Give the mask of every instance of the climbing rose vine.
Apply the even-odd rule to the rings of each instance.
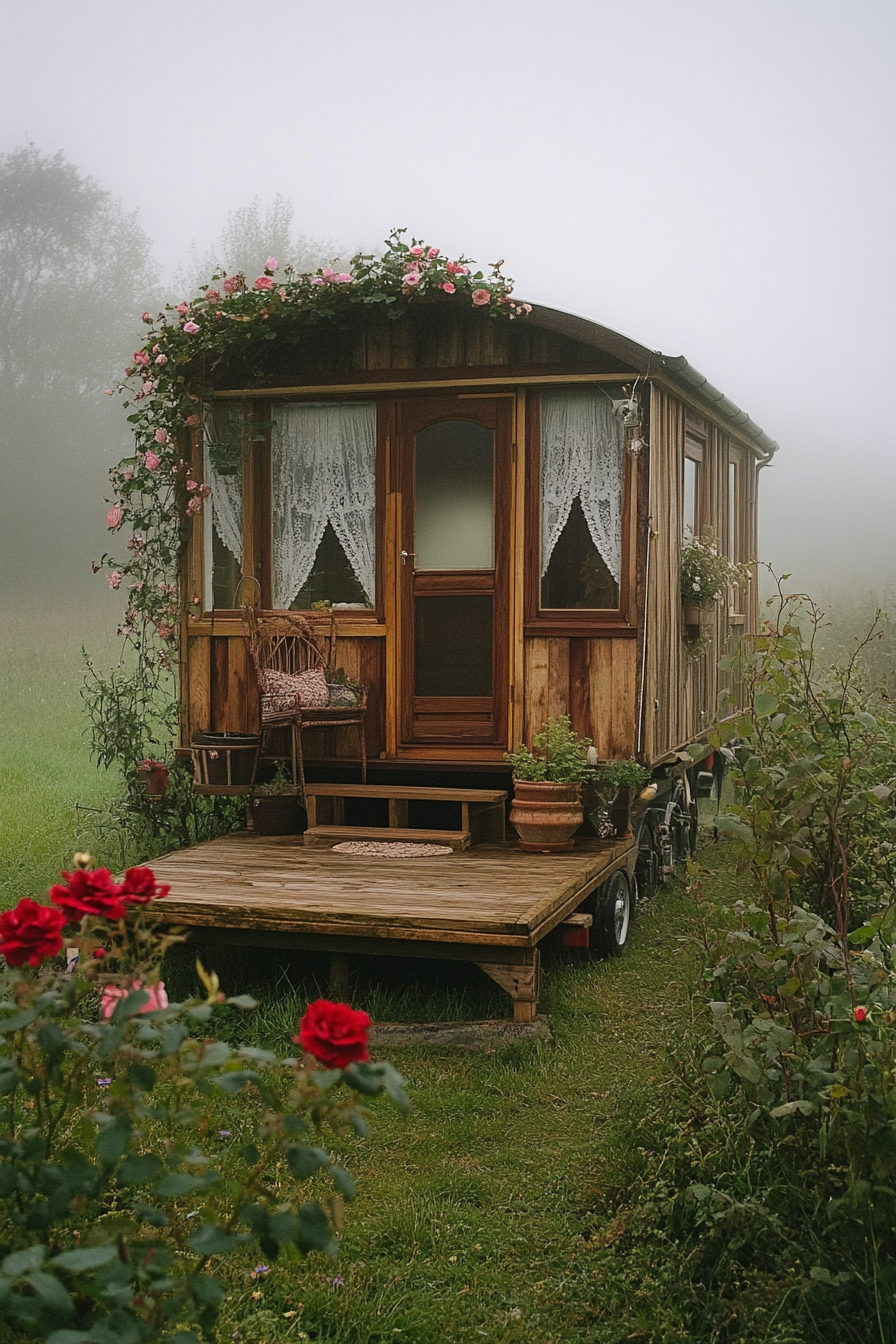
[[[93,723],[94,753],[104,765],[119,759],[131,786],[138,787],[137,762],[174,732],[176,724],[175,658],[179,623],[200,614],[200,594],[179,592],[179,564],[193,521],[211,490],[191,469],[193,436],[201,431],[201,401],[225,371],[239,366],[250,381],[275,340],[295,340],[299,331],[348,323],[362,313],[394,319],[425,303],[472,309],[498,321],[525,318],[532,308],[511,298],[513,282],[501,273],[502,262],[493,263],[487,276],[465,257],[451,259],[423,240],[404,241],[405,229],[392,231],[380,256],[358,252],[343,272],[325,266],[312,273],[296,273],[269,255],[259,275],[215,274],[194,298],[169,306],[157,316],[143,312],[148,334],[144,346],[134,352],[117,385],[106,393],[122,395],[135,438],[135,452],[112,469],[107,527],[117,541],[128,537],[118,554],[105,554],[93,569],[105,572],[110,588],[128,595],[120,633],[137,656],[133,678],[101,679],[91,668],[86,698]],[[154,718],[157,730],[138,743],[126,731],[127,721]]]

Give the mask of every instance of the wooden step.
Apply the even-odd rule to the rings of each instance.
[[[384,843],[396,842],[444,845],[458,851],[468,849],[471,843],[470,831],[448,831],[428,829],[389,827],[365,827],[334,825],[318,825],[306,830],[304,834],[304,844],[309,847],[330,848],[344,841],[372,841]]]
[[[479,803],[493,804],[505,801],[508,794],[503,790],[492,790],[449,788],[434,788],[426,786],[344,784],[339,783],[305,783],[305,797],[369,798]]]

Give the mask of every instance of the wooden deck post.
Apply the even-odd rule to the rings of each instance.
[[[504,963],[493,963],[479,962],[475,963],[511,996],[513,1003],[514,1022],[530,1022],[535,1020],[540,976],[540,954],[538,949],[533,949],[531,955],[532,959],[530,963],[509,965]]]

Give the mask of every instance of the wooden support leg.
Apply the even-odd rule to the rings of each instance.
[[[349,979],[350,964],[348,955],[332,953],[330,959],[329,992],[334,1001],[344,1002],[348,1000],[350,992]]]
[[[389,820],[389,828],[407,828],[408,824],[408,804],[407,800],[395,799],[388,800]]]
[[[501,963],[477,963],[481,969],[510,994],[513,1001],[514,1022],[530,1022],[535,1020],[537,1009],[538,986],[540,977],[540,955],[537,949],[533,951],[531,963],[512,965]]]

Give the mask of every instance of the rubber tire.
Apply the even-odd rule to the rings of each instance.
[[[626,873],[619,871],[611,876],[596,894],[591,943],[593,954],[602,958],[621,955],[628,940],[634,912],[631,886]]]

